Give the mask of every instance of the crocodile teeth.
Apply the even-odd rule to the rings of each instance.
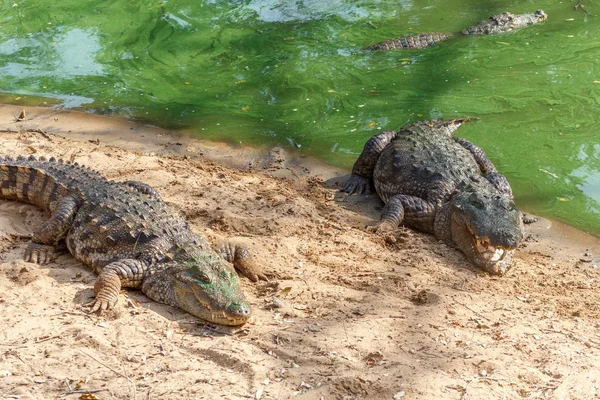
[[[490,239],[484,238],[485,239],[475,238],[476,249],[478,253],[485,259],[490,262],[497,262],[501,260],[506,256],[507,252],[505,249],[495,247],[490,245],[489,240]]]
[[[481,239],[477,238],[476,240],[476,244],[477,250],[481,253],[485,253],[489,251],[489,249],[490,245],[488,240],[486,239]]]
[[[496,262],[501,260],[505,257],[506,253],[505,249],[491,247],[486,251],[482,253],[482,256],[488,260],[492,262]]]

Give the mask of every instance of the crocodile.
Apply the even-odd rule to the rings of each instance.
[[[481,148],[464,139],[452,136],[455,130],[471,118],[464,119],[420,121],[403,127],[398,131],[386,130],[377,134],[367,141],[361,154],[353,167],[351,177],[340,190],[349,194],[369,192],[374,188],[385,204],[380,221],[368,228],[378,232],[384,232],[396,229],[402,221],[418,230],[432,234],[449,245],[462,251],[468,260],[491,274],[502,275],[509,270],[515,250],[523,237],[523,225],[520,212],[515,205],[511,188],[506,178],[500,174]]]
[[[517,15],[507,12],[492,16],[489,18],[461,31],[460,34],[465,35],[479,35],[498,34],[511,31],[522,27],[539,23],[547,19],[547,14],[542,10],[538,10],[533,13],[521,14]],[[432,46],[440,42],[445,41],[455,36],[455,33],[437,33],[430,33],[414,34],[384,41],[367,47],[366,50],[382,50],[405,49],[420,49]]]
[[[267,278],[245,248],[227,242],[215,251],[205,239],[193,232],[183,215],[163,201],[157,191],[147,184],[137,181],[116,182],[107,180],[100,173],[82,165],[52,158],[0,157],[0,198],[28,203],[42,208],[51,215],[34,234],[24,253],[24,261],[47,265],[52,260],[58,242],[64,240],[69,251],[76,259],[92,268],[99,275],[94,287],[95,297],[88,305],[92,313],[114,308],[122,287],[137,288],[152,300],[180,308],[207,321],[232,326],[245,324],[251,316],[251,308],[241,288],[236,269],[254,281]]]

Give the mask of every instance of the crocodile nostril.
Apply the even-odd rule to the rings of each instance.
[[[250,305],[246,303],[240,302],[236,302],[231,304],[229,308],[231,312],[240,316],[247,317],[245,316],[250,316],[252,312]]]

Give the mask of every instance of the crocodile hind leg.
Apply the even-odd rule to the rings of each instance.
[[[372,189],[372,180],[374,168],[381,153],[389,143],[390,143],[396,138],[397,132],[393,131],[382,131],[367,141],[360,156],[355,163],[352,170],[352,174],[341,190],[349,194],[370,192]]]
[[[503,193],[513,196],[512,190],[505,176],[497,172],[496,168],[488,158],[484,151],[479,147],[467,140],[462,138],[454,137],[453,139],[459,144],[471,153],[478,165],[482,173],[488,181],[494,185],[497,189]]]
[[[218,248],[218,253],[227,261],[233,264],[236,270],[237,270],[253,282],[260,280],[268,281],[267,276],[262,272],[262,268],[258,266],[251,256],[249,251],[244,247],[227,242],[221,244]]]
[[[103,267],[94,286],[96,297],[90,302],[84,305],[91,307],[90,312],[103,311],[112,308],[117,302],[120,291],[122,287],[140,288],[144,274],[147,268],[146,264],[139,260],[133,259],[126,259],[111,263]]]
[[[426,232],[433,233],[433,229],[436,211],[435,205],[421,198],[407,195],[396,195],[389,200],[384,209],[382,215],[381,220],[373,226],[368,227],[369,231],[384,232],[394,230],[404,221],[409,225],[419,230]]]
[[[122,183],[138,191],[139,192],[146,194],[159,200],[161,200],[162,199],[160,195],[154,188],[147,184],[139,181],[126,181]]]
[[[459,144],[471,153],[480,168],[483,175],[486,175],[493,172],[497,172],[496,168],[488,158],[484,151],[479,147],[475,145],[469,141],[465,139],[457,137],[453,137],[453,140]]]
[[[32,240],[25,251],[24,257],[25,261],[41,264],[46,264],[51,261],[54,253],[57,242],[64,237],[71,226],[76,213],[78,209],[78,201],[74,196],[69,196],[62,199],[56,206],[50,219],[43,223],[38,231],[34,233]]]

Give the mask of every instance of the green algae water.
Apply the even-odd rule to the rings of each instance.
[[[600,145],[595,138],[600,109],[600,3],[585,2],[585,9],[575,9],[573,1],[363,0],[248,0],[146,1],[0,0],[0,101],[28,105],[56,105],[104,114],[117,115],[170,128],[188,128],[205,138],[256,145],[281,145],[350,169],[367,139],[382,129],[396,129],[415,120],[437,118],[476,117],[480,120],[462,127],[457,133],[483,148],[513,186],[517,203],[523,209],[568,223],[600,236]],[[454,38],[435,47],[416,51],[371,52],[362,49],[367,45],[406,34],[424,32],[456,32],[500,12],[524,13],[542,9],[550,16],[546,22],[503,35]]]

